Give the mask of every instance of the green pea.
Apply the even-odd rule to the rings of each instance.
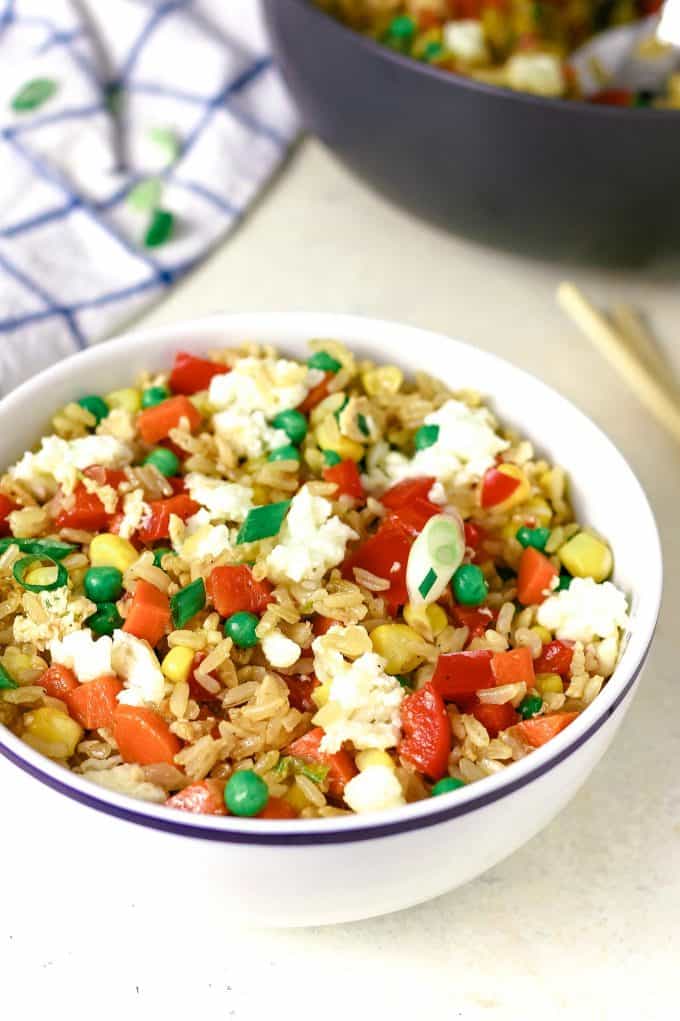
[[[431,796],[438,796],[461,788],[465,786],[464,782],[458,779],[451,777],[445,777],[434,784],[431,790]]]
[[[324,462],[326,466],[331,467],[341,462],[341,457],[334,451],[329,449],[323,451],[323,456]]]
[[[155,550],[153,560],[155,566],[162,568],[162,560],[164,556],[169,555],[176,555],[174,550],[166,547],[162,547]]]
[[[325,372],[337,373],[342,367],[341,363],[326,351],[317,351],[306,361],[309,368],[321,370]]]
[[[153,465],[163,476],[170,477],[178,474],[180,467],[179,457],[171,450],[163,447],[158,447],[151,451],[144,460],[144,464]]]
[[[228,809],[234,816],[251,817],[256,815],[264,809],[268,801],[269,794],[267,785],[258,774],[251,770],[239,770],[232,775],[225,786],[224,797],[225,803]]]
[[[77,401],[78,404],[95,417],[97,424],[103,419],[107,417],[110,410],[105,400],[101,397],[97,395],[86,395]]]
[[[488,585],[480,568],[473,564],[463,564],[456,571],[453,577],[452,585],[455,598],[458,603],[465,606],[476,606],[483,603],[488,593]]]
[[[118,611],[115,603],[103,603],[98,606],[96,613],[85,621],[86,626],[90,628],[95,634],[99,636],[112,634],[114,630],[122,626],[123,620]]]
[[[537,695],[527,695],[519,705],[518,710],[523,719],[528,720],[539,712],[543,703],[541,697]]]
[[[281,429],[286,433],[292,444],[299,445],[304,439],[308,430],[308,425],[307,420],[303,414],[296,409],[287,409],[276,415],[272,421],[274,428]]]
[[[549,528],[541,527],[532,529],[522,525],[517,531],[516,537],[520,544],[525,548],[532,547],[540,551],[543,551],[551,533]]]
[[[225,622],[224,627],[224,632],[225,636],[231,638],[235,645],[240,648],[252,648],[258,644],[258,639],[256,633],[256,629],[260,619],[256,615],[246,611],[240,611],[230,616]]]
[[[293,444],[280,447],[273,450],[268,454],[267,460],[271,462],[282,461],[300,460],[300,452]]]
[[[410,41],[415,34],[416,28],[416,24],[413,18],[408,15],[399,15],[392,20],[388,27],[388,34],[394,39]]]
[[[435,424],[428,424],[420,427],[417,431],[414,438],[414,445],[416,450],[424,450],[432,446],[437,442],[439,435],[439,426]]]
[[[143,391],[141,399],[141,404],[143,409],[154,407],[166,400],[169,396],[169,392],[165,387],[157,386],[153,386]]]
[[[113,566],[96,566],[88,569],[84,579],[84,587],[87,597],[95,603],[111,603],[120,598],[123,590],[123,576],[119,569]]]

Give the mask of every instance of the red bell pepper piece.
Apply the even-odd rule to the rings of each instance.
[[[364,489],[358,468],[355,462],[351,460],[343,460],[336,464],[323,469],[323,478],[328,482],[335,483],[337,487],[336,496],[346,495],[356,500],[364,499]]]
[[[70,528],[91,531],[98,531],[106,528],[112,516],[107,511],[97,494],[88,492],[83,483],[78,482],[66,506],[62,506],[57,515],[55,521],[57,529]]]
[[[191,395],[209,388],[211,380],[214,376],[228,373],[231,369],[226,365],[219,364],[212,361],[194,356],[186,352],[177,352],[169,380],[170,388],[174,394]]]
[[[341,624],[338,620],[320,615],[316,614],[314,618],[312,628],[313,626],[313,632],[315,636],[319,636],[327,633],[327,632],[332,626]]]
[[[486,530],[480,525],[473,521],[466,521],[464,525],[465,543],[467,547],[476,551],[481,543],[487,536]]]
[[[119,487],[122,482],[127,480],[127,476],[124,470],[111,469],[98,465],[92,465],[84,470],[83,474],[90,478],[99,485],[108,485],[115,489]]]
[[[144,579],[138,579],[131,604],[123,626],[123,630],[145,640],[153,647],[158,643],[165,634],[171,622],[171,614],[169,598],[166,594]]]
[[[228,814],[223,795],[224,784],[216,779],[206,779],[189,785],[167,799],[164,805],[175,809],[195,814],[202,814],[223,816]]]
[[[542,603],[550,592],[553,579],[558,576],[558,572],[549,559],[544,554],[532,547],[527,547],[523,552],[520,559],[517,582],[517,597],[519,602],[526,606]]]
[[[272,599],[272,589],[267,581],[258,582],[253,577],[251,569],[246,565],[227,565],[215,567],[211,572],[207,581],[207,591],[218,613],[226,618],[237,612],[244,611],[260,615]]]
[[[469,631],[468,642],[475,637],[481,637],[487,629],[492,628],[495,620],[495,616],[492,610],[487,607],[472,608],[464,607],[454,603],[452,609],[452,614],[457,627],[467,627]]]
[[[309,676],[300,675],[284,677],[288,690],[289,703],[292,707],[297,709],[302,712],[309,712],[316,711],[316,706],[311,697],[314,690],[320,683],[313,674]]]
[[[136,534],[141,541],[148,542],[169,538],[170,516],[175,515],[185,521],[200,509],[200,505],[186,494],[181,493],[172,497],[149,502],[151,512],[144,521]]]
[[[66,702],[71,716],[83,727],[88,730],[104,727],[112,728],[114,713],[118,704],[117,695],[123,690],[123,686],[115,675],[103,675],[95,679],[81,684],[66,695]]]
[[[543,646],[541,653],[534,663],[535,673],[555,673],[565,677],[569,675],[573,654],[573,647],[559,640],[553,640]]]
[[[499,470],[495,467],[491,467],[485,473],[482,480],[480,501],[482,508],[489,508],[502,503],[510,497],[521,484],[519,480]]]
[[[484,703],[478,701],[465,710],[482,723],[491,738],[497,737],[498,733],[517,723],[520,717],[510,702],[499,705]]]
[[[519,647],[508,651],[495,653],[491,661],[491,668],[496,685],[512,684],[525,682],[528,688],[533,687],[535,682],[534,666],[530,650],[526,647]]]
[[[150,445],[156,444],[169,436],[170,431],[178,426],[182,418],[186,418],[191,431],[195,430],[201,422],[201,415],[193,404],[183,395],[178,395],[167,399],[155,406],[141,411],[137,417],[137,427],[144,442]]]
[[[634,95],[632,91],[625,89],[610,88],[602,90],[589,97],[589,101],[594,104],[601,105],[607,105],[621,107],[629,107],[633,105]]]
[[[60,664],[52,664],[41,676],[37,683],[44,688],[46,694],[51,697],[66,701],[68,694],[77,689],[79,685],[76,675],[72,670]]]
[[[191,698],[200,703],[213,702],[215,699],[215,695],[207,690],[196,678],[195,674],[199,666],[207,656],[207,652],[199,651],[194,654],[190,676],[188,680]],[[214,676],[211,672],[208,676]]]
[[[11,534],[8,518],[10,513],[19,506],[4,494],[0,494],[0,538],[8,536]]]
[[[491,668],[492,651],[485,649],[443,654],[439,656],[431,683],[432,687],[446,700],[455,700],[475,695],[478,690],[494,687],[495,681]]]
[[[343,575],[354,581],[353,568],[359,567],[390,582],[390,588],[379,594],[385,598],[389,612],[393,613],[409,600],[406,585],[406,569],[413,536],[398,520],[388,519],[380,525],[377,532],[366,540],[362,544],[343,564]]]
[[[324,736],[322,728],[318,727],[311,730],[295,741],[288,747],[287,754],[321,764],[329,767],[328,777],[329,793],[334,797],[339,799],[343,797],[345,784],[358,773],[353,760],[347,751],[341,749],[335,753],[326,753],[321,751],[320,744]]]
[[[411,763],[420,771],[433,780],[438,780],[447,773],[448,759],[452,744],[452,735],[450,722],[443,699],[432,683],[427,683],[423,688],[404,699],[401,705],[401,720],[404,736],[398,746],[398,753],[405,760]]]
[[[335,373],[327,373],[324,378],[315,386],[311,388],[303,402],[296,408],[303,414],[307,414],[323,400],[329,395],[329,384]]]
[[[391,487],[383,494],[380,502],[390,510],[397,510],[404,506],[410,505],[417,499],[428,500],[428,494],[437,479],[428,476],[402,480]]]

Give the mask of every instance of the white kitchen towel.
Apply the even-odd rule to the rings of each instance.
[[[104,337],[155,300],[202,257],[236,223],[283,158],[297,130],[297,120],[268,53],[256,0],[21,0],[0,0],[0,395],[45,366]],[[154,248],[145,243],[152,220],[161,241],[168,223],[165,210],[172,214],[172,233]]]

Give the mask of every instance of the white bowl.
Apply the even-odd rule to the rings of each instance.
[[[37,441],[53,410],[76,397],[126,386],[138,370],[166,368],[178,348],[196,351],[250,339],[272,343],[291,356],[304,357],[309,337],[331,337],[346,341],[359,356],[400,364],[406,371],[425,370],[456,387],[473,387],[488,396],[500,418],[534,441],[539,451],[569,471],[579,518],[607,536],[615,553],[615,582],[633,596],[630,630],[618,668],[600,695],[566,730],[527,758],[494,776],[450,794],[372,816],[319,821],[264,821],[194,816],[109,793],[44,758],[0,727],[0,752],[42,784],[13,775],[45,817],[45,831],[71,835],[56,871],[65,882],[77,847],[97,850],[76,855],[79,888],[86,888],[83,870],[103,875],[124,880],[126,893],[163,902],[180,877],[190,876],[191,903],[223,901],[229,920],[283,926],[334,923],[368,917],[414,905],[470,880],[503,859],[544,827],[575,793],[606,750],[630,705],[654,632],[661,594],[662,569],[659,537],[648,501],[627,463],[603,433],[569,402],[534,378],[494,356],[445,337],[406,326],[343,315],[244,315],[215,317],[134,333],[83,352],[38,375],[0,402],[0,466],[8,465]],[[55,841],[49,853],[59,855],[61,841]],[[6,820],[10,828],[22,820]]]

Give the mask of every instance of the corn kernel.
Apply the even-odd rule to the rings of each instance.
[[[384,766],[392,770],[396,768],[395,763],[391,757],[385,751],[377,749],[370,749],[359,752],[356,756],[355,761],[360,772],[372,766]]]
[[[412,628],[405,624],[384,624],[374,629],[371,634],[371,640],[375,652],[386,660],[385,670],[388,674],[405,674],[409,673],[424,662],[426,658],[424,654],[424,643],[420,635]]]
[[[357,462],[361,460],[364,454],[364,447],[361,443],[341,435],[338,424],[334,416],[330,415],[316,428],[316,440],[321,449],[334,451],[343,460],[352,460]]]
[[[558,674],[552,673],[546,673],[544,674],[537,674],[535,680],[535,685],[540,694],[544,695],[548,693],[557,693],[562,694],[564,689],[562,679]]]
[[[190,648],[181,646],[174,646],[167,654],[163,660],[161,666],[162,672],[167,679],[173,683],[185,682],[189,680],[194,657],[194,650]]]
[[[533,633],[537,634],[541,641],[544,645],[549,643],[552,639],[552,635],[548,629],[540,625],[533,625],[530,629]]]
[[[326,705],[329,699],[330,693],[330,681],[315,687],[311,694],[311,699],[319,709]]]
[[[183,542],[181,550],[182,556],[185,560],[190,560],[197,555],[203,542],[208,539],[213,529],[212,524],[206,524],[201,526],[187,539]]]
[[[362,382],[366,393],[370,396],[383,395],[387,396],[396,394],[400,389],[403,382],[403,373],[397,366],[384,366],[368,370],[362,374]]]
[[[67,759],[72,756],[83,734],[83,728],[66,713],[51,707],[42,707],[25,716],[25,727],[22,737],[30,745],[38,751],[53,759]]]
[[[92,540],[90,546],[90,561],[92,566],[109,566],[116,567],[123,573],[134,563],[139,559],[139,554],[131,542],[117,535],[110,533],[106,533],[95,536]]]
[[[52,584],[56,580],[57,574],[57,568],[53,565],[40,567],[32,569],[25,578],[25,582],[30,585],[35,585],[44,586]]]
[[[408,603],[404,608],[403,613],[406,623],[419,634],[428,639],[441,633],[448,624],[448,619],[444,610],[437,604],[426,605],[422,603],[416,605]]]
[[[132,388],[126,388],[111,392],[105,396],[105,400],[111,409],[115,408],[124,410],[132,414],[136,414],[141,409],[141,395],[140,391]]]
[[[565,568],[575,577],[591,577],[597,582],[601,582],[607,579],[611,574],[613,563],[611,551],[606,543],[587,532],[579,532],[560,548],[558,556]]]
[[[524,517],[532,517],[536,520],[536,525],[545,527],[550,524],[552,517],[552,509],[544,498],[537,496],[526,502],[524,509],[525,513]]]

